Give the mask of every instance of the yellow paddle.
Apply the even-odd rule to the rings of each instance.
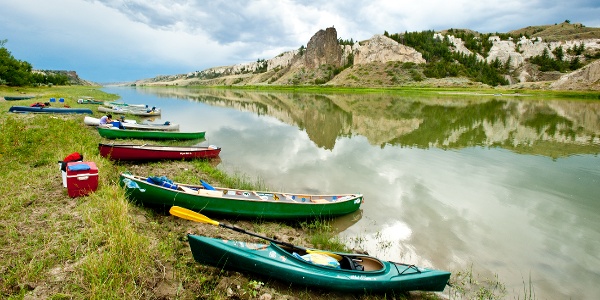
[[[280,244],[297,249],[305,251],[308,253],[316,253],[326,255],[334,258],[339,261],[343,260],[341,256],[337,254],[325,251],[314,249],[308,249],[301,247],[285,242],[273,239],[251,232],[245,230],[239,227],[234,226],[221,223],[217,221],[211,219],[201,214],[185,208],[177,206],[172,206],[169,211],[172,215],[185,219],[197,222],[205,223],[230,229],[242,233],[247,234],[270,241],[274,243]]]

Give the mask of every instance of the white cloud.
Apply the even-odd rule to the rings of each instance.
[[[42,0],[0,0],[3,12],[0,16],[0,40],[8,39],[6,46],[16,58],[29,61],[37,68],[73,69],[89,80],[129,80],[201,70],[211,67],[229,65],[274,57],[282,52],[296,49],[307,42],[319,30],[335,25],[339,37],[345,39],[363,40],[386,31],[393,33],[408,31],[437,30],[452,28],[466,28],[484,32],[505,32],[527,26],[553,24],[565,21],[580,22],[589,27],[600,27],[600,2],[587,0],[568,1],[479,1],[469,0],[447,1],[436,0],[404,1],[381,0],[367,1],[292,1],[257,0],[253,1],[227,0],[204,1],[196,0],[69,0],[46,1]]]

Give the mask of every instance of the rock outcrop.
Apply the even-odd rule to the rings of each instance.
[[[366,64],[375,62],[384,63],[391,61],[409,62],[418,63],[416,64],[426,63],[421,54],[414,49],[401,44],[383,35],[375,35],[370,39],[362,43],[357,43],[353,46],[352,51],[354,55],[354,65]]]
[[[342,64],[342,50],[337,38],[337,32],[333,26],[324,30],[319,30],[309,41],[306,48],[306,52],[304,55],[304,65],[308,68],[315,69],[322,65],[331,65],[339,68]]]
[[[568,74],[564,75],[550,85],[550,89],[561,90],[583,90],[581,89],[600,91],[600,60],[592,63],[580,69]]]

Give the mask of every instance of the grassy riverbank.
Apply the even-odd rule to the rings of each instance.
[[[255,299],[268,294],[274,299],[379,299],[385,295],[350,295],[288,286],[276,281],[203,266],[194,261],[185,238],[186,233],[254,241],[250,236],[219,227],[178,219],[161,210],[150,209],[128,202],[118,183],[119,173],[126,170],[139,175],[166,175],[177,181],[188,182],[204,179],[216,185],[249,188],[263,184],[242,174],[223,174],[210,161],[170,162],[139,164],[114,163],[98,155],[97,145],[102,140],[95,129],[82,124],[83,115],[14,114],[6,112],[11,105],[28,105],[34,102],[46,102],[51,97],[65,99],[65,104],[74,107],[94,107],[77,104],[77,98],[89,96],[104,100],[116,100],[116,95],[109,95],[88,87],[13,88],[0,87],[0,95],[22,93],[40,96],[34,99],[15,101],[0,101],[0,181],[0,210],[3,219],[0,228],[0,298],[8,299]],[[301,245],[335,250],[344,246],[329,234],[326,219],[310,223],[293,224],[280,222],[242,221],[234,223],[239,227]],[[70,198],[63,186],[57,162],[72,152],[82,153],[85,160],[95,162],[99,170],[99,189],[88,197]],[[438,299],[445,296],[473,298],[492,296],[502,292],[502,284],[493,281],[477,280],[469,271],[453,273],[454,289],[447,288],[444,294],[418,293],[384,296],[396,299]],[[227,224],[231,221],[216,219]]]

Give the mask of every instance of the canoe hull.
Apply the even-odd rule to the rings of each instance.
[[[122,173],[119,182],[126,191],[127,197],[134,202],[144,205],[165,208],[173,206],[180,206],[191,210],[217,215],[244,218],[283,219],[305,219],[319,217],[330,217],[348,214],[358,210],[363,201],[363,196],[359,194],[313,195],[311,199],[320,199],[320,201],[310,200],[308,196],[302,197],[297,194],[285,193],[248,191],[214,187],[216,191],[206,191],[200,186],[175,183],[186,188],[201,188],[193,193],[164,187],[146,182],[146,177],[134,176],[130,174]]]
[[[93,114],[92,110],[84,108],[72,108],[50,107],[40,107],[18,106],[13,106],[9,108],[9,112],[20,113],[43,113],[66,114]]]
[[[157,146],[159,145],[131,145],[121,144],[123,145],[105,144],[100,143],[99,146],[99,151],[101,156],[116,160],[141,161],[170,160],[180,160],[204,158],[215,158],[220,154],[221,148],[199,147]]]
[[[115,109],[102,106],[98,106],[98,111],[107,113],[120,114],[128,114],[140,116],[156,116],[161,115],[161,111],[159,110],[149,111],[145,109],[135,108],[129,109],[123,108],[119,108]]]
[[[347,269],[340,269],[312,264],[293,256],[290,252],[275,244],[259,244],[217,239],[194,235],[188,235],[188,239],[193,256],[197,262],[216,267],[256,274],[284,281],[296,285],[331,290],[360,293],[369,292],[391,292],[398,293],[410,291],[443,291],[450,277],[451,273],[443,271],[417,267],[411,265],[388,262],[364,255],[344,253],[335,253],[344,256],[349,256],[356,259],[366,261],[375,261],[380,264],[378,269],[353,270]],[[303,255],[298,249],[298,254]]]
[[[35,96],[4,96],[3,98],[7,101],[25,100],[35,98]]]
[[[105,138],[110,139],[136,139],[159,140],[188,140],[203,139],[205,136],[205,132],[188,132],[166,131],[144,130],[140,130],[118,129],[98,127],[97,129],[100,135]]]
[[[77,103],[78,102],[80,104],[91,104],[100,105],[104,103],[104,101],[89,99],[78,99]]]
[[[138,124],[137,122],[125,119],[125,121],[120,123],[125,129],[144,130],[167,131],[179,131],[179,124]],[[84,124],[91,126],[99,126],[100,119],[88,116],[84,117]]]

